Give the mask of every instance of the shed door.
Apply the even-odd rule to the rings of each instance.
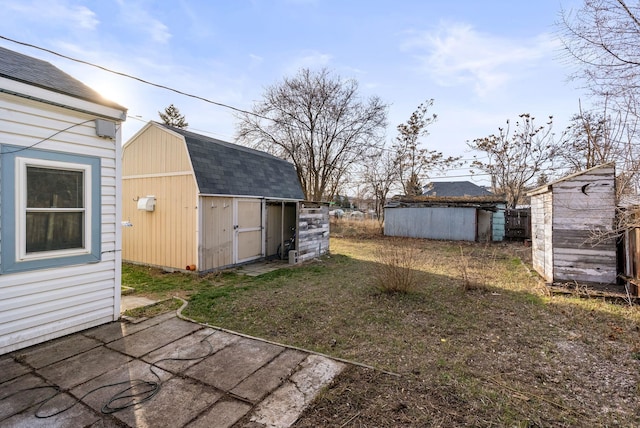
[[[262,200],[256,199],[234,199],[234,227],[235,231],[234,236],[234,264],[248,261],[262,257],[264,252]]]

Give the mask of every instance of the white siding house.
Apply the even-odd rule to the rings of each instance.
[[[120,179],[121,123],[126,119],[126,109],[103,98],[94,91],[49,63],[5,49],[0,50],[0,355],[9,352],[97,325],[119,319],[121,262]]]

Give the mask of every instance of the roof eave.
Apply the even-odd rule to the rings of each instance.
[[[100,104],[44,88],[5,77],[0,76],[0,92],[50,105],[64,108],[117,121],[126,121],[127,109],[123,107],[120,109]]]

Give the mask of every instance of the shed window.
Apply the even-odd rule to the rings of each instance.
[[[4,146],[2,153],[2,225],[3,235],[0,269],[4,272],[27,270],[96,261],[100,260],[100,171],[100,158],[32,150],[11,150]]]

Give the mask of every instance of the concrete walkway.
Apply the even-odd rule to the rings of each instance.
[[[0,357],[0,426],[17,427],[191,427],[286,427],[292,425],[315,396],[345,367],[343,363],[318,355],[214,329],[180,319],[170,312],[138,323],[115,322],[12,353]],[[129,399],[132,393],[142,394]]]

